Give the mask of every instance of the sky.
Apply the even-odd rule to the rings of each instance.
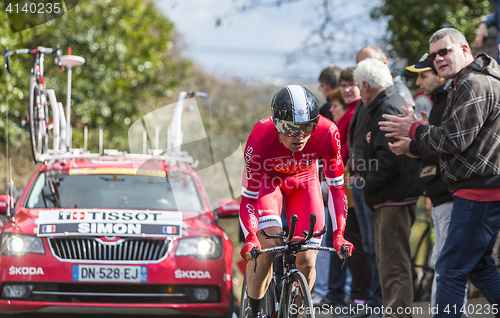
[[[322,0],[296,0],[291,4],[282,4],[280,8],[272,7],[261,7],[243,12],[236,12],[235,7],[252,0],[155,0],[156,5],[174,24],[176,29],[182,36],[185,46],[184,55],[192,60],[208,73],[222,78],[251,80],[276,83],[280,78],[304,81],[316,81],[322,69],[333,63],[343,68],[355,65],[355,53],[366,44],[379,44],[386,28],[385,21],[372,21],[369,16],[371,10],[380,0],[354,0],[348,1],[330,0],[330,11],[336,36],[334,43],[330,49],[335,53],[326,59],[321,53],[325,50],[309,44],[309,56],[296,58],[288,63],[290,54],[301,52],[307,40],[314,39],[310,33],[323,19]],[[216,22],[219,17],[221,22],[220,26],[216,27]],[[265,3],[273,0],[261,0]]]

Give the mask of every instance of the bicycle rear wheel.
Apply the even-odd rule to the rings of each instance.
[[[293,318],[302,317],[313,318],[315,317],[313,304],[308,284],[303,274],[297,270],[295,271],[289,277],[283,292],[280,304],[281,304],[281,313],[280,317]],[[302,304],[301,307],[297,307],[298,302]]]
[[[277,308],[276,306],[277,302],[276,289],[276,283],[274,277],[270,283],[261,303],[262,305],[261,314],[269,318],[273,317],[273,313],[275,316],[277,312]],[[239,318],[247,318],[247,309],[249,308],[248,299],[246,279],[246,274],[242,286],[241,300],[240,313]]]
[[[33,158],[34,162],[38,163],[39,159],[44,147],[45,142],[43,135],[43,129],[45,129],[43,121],[41,121],[41,114],[39,114],[39,108],[37,104],[41,103],[41,99],[39,85],[36,77],[32,76],[30,79],[30,83],[29,106],[29,118],[30,140]]]

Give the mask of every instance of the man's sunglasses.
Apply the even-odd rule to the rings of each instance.
[[[438,55],[442,57],[446,56],[450,52],[453,47],[460,45],[462,45],[462,43],[457,43],[453,45],[442,49],[437,51],[438,52],[433,52],[428,55],[428,58],[432,61],[434,61],[437,56]]]
[[[300,136],[307,137],[312,134],[315,129],[317,124],[318,119],[308,123],[296,123],[282,120],[280,121],[276,120],[275,126],[278,132],[286,136],[291,138]]]

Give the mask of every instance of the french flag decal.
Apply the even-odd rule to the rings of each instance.
[[[43,225],[42,229],[42,233],[51,233],[55,232],[56,226],[54,225]]]
[[[177,232],[177,227],[175,226],[163,226],[163,233],[166,234],[176,234]]]

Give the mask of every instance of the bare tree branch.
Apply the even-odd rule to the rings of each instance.
[[[291,65],[301,58],[312,58],[324,64],[326,60],[330,63],[349,60],[354,61],[356,52],[363,46],[369,44],[380,44],[381,34],[363,27],[375,22],[370,17],[371,12],[382,0],[373,1],[365,0],[353,0],[347,3],[339,0],[307,0],[319,18],[313,21],[308,36],[303,41],[299,50],[286,55],[286,65]],[[221,26],[224,20],[228,20],[238,14],[243,14],[257,9],[295,4],[303,0],[243,0],[236,3],[232,10],[216,20],[216,27]]]

